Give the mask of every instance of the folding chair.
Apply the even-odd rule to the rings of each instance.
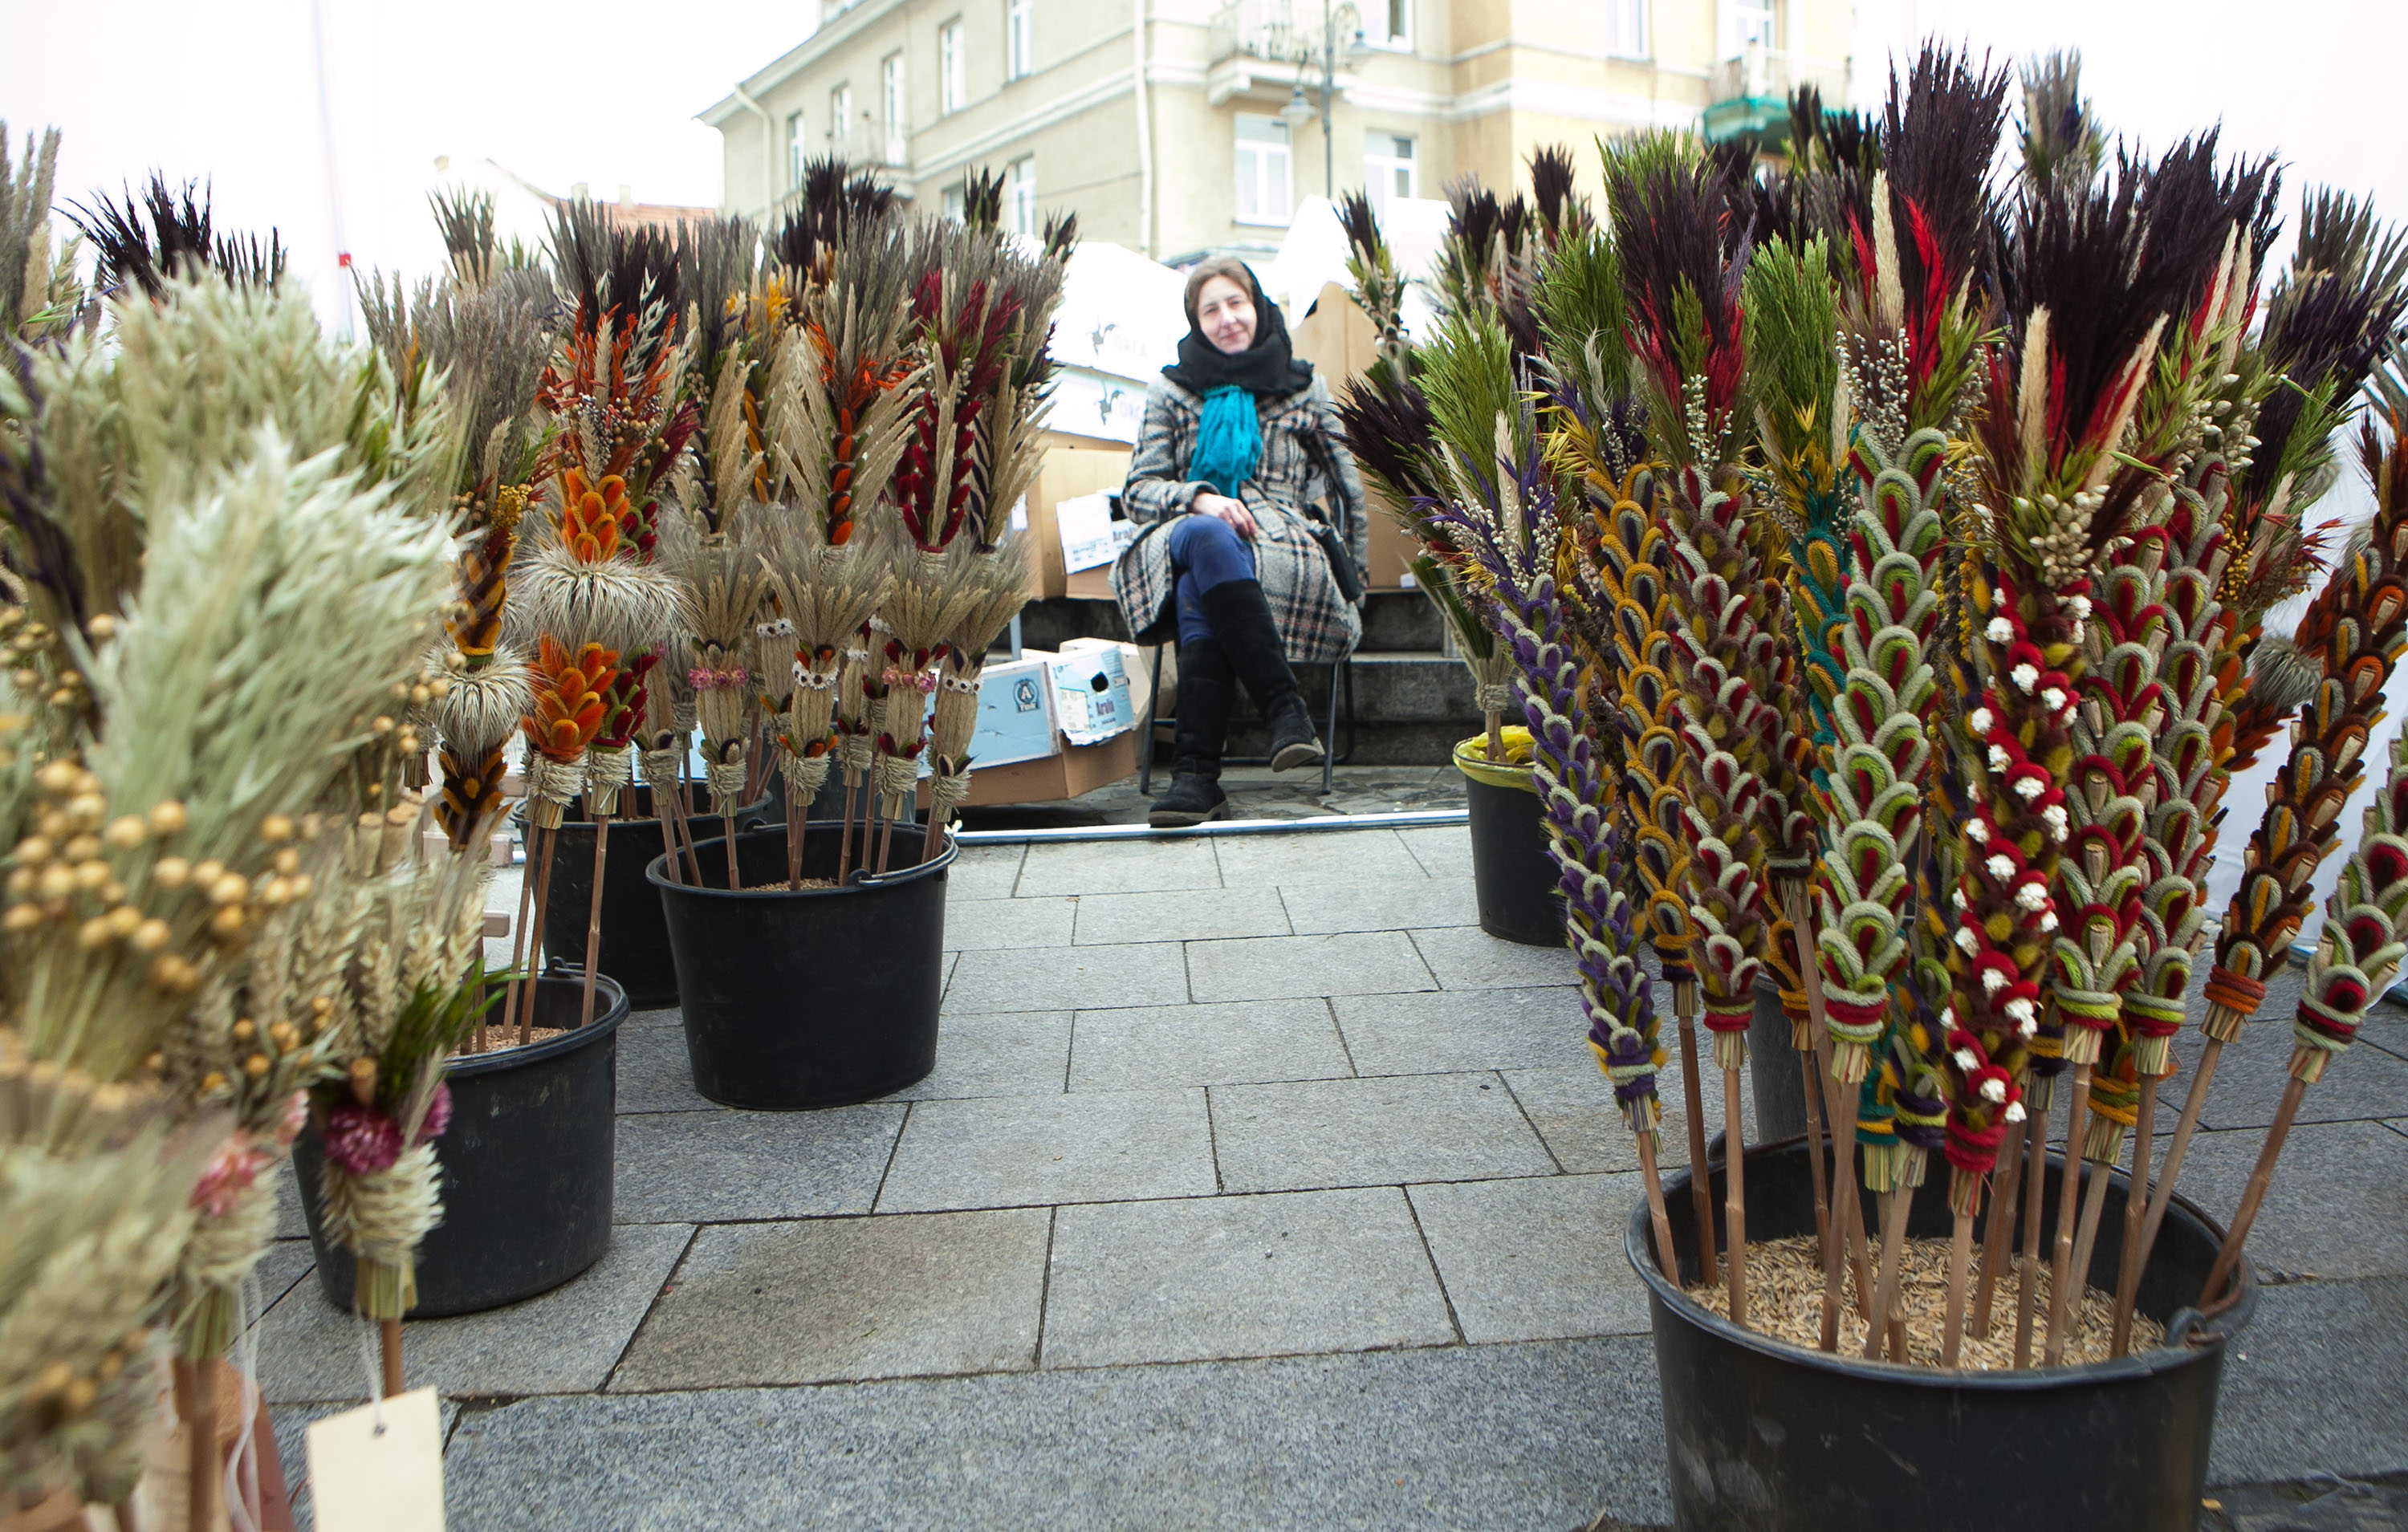
[[[1333,789],[1335,766],[1348,762],[1359,733],[1352,665],[1355,651],[1351,645],[1331,666],[1327,716],[1323,734],[1326,750],[1322,791],[1326,797]],[[1154,658],[1140,753],[1140,795],[1150,798],[1160,701],[1163,647],[1157,645]],[[1268,757],[1224,757],[1224,766],[1268,766]],[[1345,745],[1341,751],[1337,743],[1341,687],[1344,698]]]

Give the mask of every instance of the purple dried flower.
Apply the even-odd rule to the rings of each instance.
[[[390,1117],[373,1108],[344,1104],[329,1111],[323,1138],[328,1160],[350,1176],[364,1176],[389,1168],[398,1158],[403,1147],[400,1127]]]
[[[452,1115],[452,1102],[447,1082],[438,1082],[434,1093],[415,1139],[417,1143],[427,1143],[439,1137],[446,1130]]]

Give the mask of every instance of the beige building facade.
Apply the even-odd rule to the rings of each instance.
[[[858,0],[826,4],[817,30],[700,115],[724,136],[726,210],[772,216],[792,197],[804,160],[831,153],[881,167],[902,193],[926,207],[953,206],[964,176],[982,167],[1005,177],[1007,223],[1033,233],[1049,215],[1076,210],[1082,236],[1114,241],[1175,265],[1214,251],[1258,251],[1278,247],[1298,199],[1311,194],[1437,197],[1449,179],[1469,171],[1494,187],[1520,185],[1527,154],[1549,142],[1570,145],[1592,192],[1597,179],[1594,140],[1653,127],[1703,127],[1715,137],[1766,122],[1791,84],[1813,80],[1834,105],[1848,100],[1850,0]]]

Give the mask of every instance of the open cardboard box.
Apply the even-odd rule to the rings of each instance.
[[[1135,647],[1101,639],[1078,639],[1058,652],[1026,650],[1020,660],[990,662],[982,676],[980,722],[972,744],[973,769],[965,807],[1055,801],[1076,796],[1126,777],[1136,770],[1137,722],[1144,713],[1147,681]],[[924,809],[928,800],[924,780],[919,797]]]

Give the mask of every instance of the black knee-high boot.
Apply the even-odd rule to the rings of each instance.
[[[1275,771],[1322,764],[1326,753],[1285,658],[1282,640],[1258,580],[1228,580],[1202,592],[1199,598],[1217,639],[1271,732],[1270,765]]]
[[[1207,641],[1179,644],[1179,673],[1174,751],[1170,786],[1151,807],[1148,823],[1154,828],[1186,827],[1226,816],[1228,805],[1218,780],[1234,691],[1229,660],[1219,643]]]

